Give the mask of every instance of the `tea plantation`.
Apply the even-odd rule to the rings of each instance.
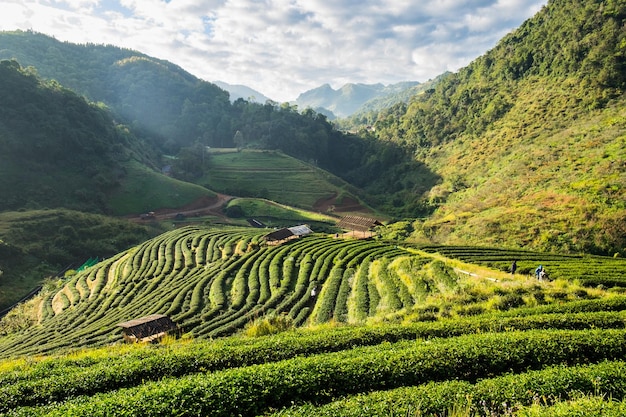
[[[376,240],[356,240],[316,234],[270,246],[263,240],[268,229],[189,227],[170,231],[48,287],[39,296],[11,314],[31,314],[31,325],[11,328],[5,319],[0,345],[0,415],[13,416],[209,416],[240,416],[607,415],[623,415],[626,389],[626,288],[626,262],[622,259],[483,248],[402,245]],[[118,323],[154,313],[168,314],[182,329],[183,338],[154,344],[124,344]],[[538,281],[533,269],[541,263],[547,268],[550,280]],[[507,272],[512,261],[517,260],[517,274]],[[263,335],[277,330],[277,323],[289,328],[279,333]]]

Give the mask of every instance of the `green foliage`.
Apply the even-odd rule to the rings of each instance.
[[[162,175],[135,161],[131,161],[123,165],[128,177],[117,188],[110,193],[107,200],[112,214],[120,216],[125,215],[133,215],[138,216],[142,213],[146,213],[160,209],[176,210],[203,198],[208,199],[215,198],[215,193],[197,185]]]
[[[115,124],[109,112],[87,102],[75,93],[61,86],[55,81],[43,83],[31,69],[23,69],[14,61],[0,61],[0,93],[5,98],[0,105],[0,119],[2,126],[0,133],[0,142],[4,150],[0,156],[0,192],[3,196],[0,210],[48,207],[64,207],[83,211],[106,212],[109,208],[105,196],[118,185],[123,173],[123,162],[135,148],[140,150],[141,146],[136,138]],[[135,154],[139,160],[143,155]]]
[[[626,86],[624,42],[624,2],[593,1],[584,3],[556,0],[548,3],[539,13],[503,39],[497,46],[458,72],[442,78],[434,88],[404,106],[400,105],[378,114],[374,136],[407,149],[441,180],[433,183],[420,203],[425,207],[438,208],[432,217],[416,227],[416,239],[431,239],[438,242],[470,242],[501,246],[524,247],[547,251],[611,254],[624,250],[624,170],[619,161],[624,159],[623,91]]]
[[[0,214],[0,238],[3,242],[0,246],[0,270],[4,271],[0,285],[0,308],[8,307],[37,286],[42,284],[44,278],[70,267],[78,268],[85,260],[94,257],[110,257],[148,238],[153,233],[142,226],[109,217],[66,210],[43,210],[39,211],[5,212]]]
[[[291,319],[283,315],[272,315],[257,320],[249,324],[244,330],[244,334],[249,337],[258,337],[283,332],[293,328],[293,323]]]
[[[450,265],[427,251],[447,251],[452,256],[460,252],[479,264],[483,258],[491,265],[494,251],[477,248],[431,247],[422,252],[372,240],[349,240],[313,235],[278,246],[261,245],[263,230],[251,228],[204,228],[195,226],[172,230],[100,262],[60,283],[60,287],[48,287],[36,302],[41,326],[33,326],[0,340],[0,347],[5,355],[30,354],[53,351],[72,346],[100,346],[122,339],[115,324],[143,315],[158,313],[170,315],[184,331],[198,338],[212,338],[234,334],[250,323],[268,316],[284,315],[298,325],[335,323],[394,322],[410,320],[438,320],[445,317],[474,315],[488,311],[518,311],[519,307],[556,302],[566,302],[594,296],[575,285],[565,288],[550,285],[530,287],[523,277],[517,283],[470,285]],[[495,253],[508,264],[511,255],[517,259],[521,270],[541,259],[553,278],[566,279],[581,258],[573,256],[559,257],[527,252]],[[603,283],[608,283],[612,272],[623,263],[621,259],[593,257],[594,267]],[[82,231],[53,223],[54,230],[63,229],[66,236],[80,236]],[[81,244],[79,249],[94,250],[94,245]],[[55,329],[70,327],[72,336]],[[42,230],[46,224],[39,223],[36,230]],[[55,255],[63,247],[55,245]],[[96,240],[101,246],[105,239]]]
[[[626,286],[624,275],[626,271],[626,260],[621,258],[603,257],[587,255],[574,255],[542,253],[521,250],[463,246],[426,246],[421,248],[428,252],[439,253],[445,256],[459,259],[496,268],[507,272],[513,259],[518,261],[518,274],[531,276],[538,265],[543,265],[551,279],[562,279],[570,281],[577,281],[588,287],[600,286],[609,287],[622,287]]]
[[[383,414],[404,415],[508,415],[531,416],[613,416],[623,412],[624,380],[622,374],[625,363],[617,361],[595,365],[564,367],[550,367],[544,370],[526,372],[508,376],[486,378],[474,384],[463,381],[432,382],[416,387],[408,387],[353,396],[319,406],[309,404],[287,408],[270,415],[275,416],[374,416]],[[459,410],[460,414],[454,414],[454,410]]]
[[[66,415],[70,413],[83,414],[88,410],[91,415],[130,414],[157,415],[192,414],[232,415],[236,413],[254,415],[266,412],[272,408],[305,402],[325,402],[344,395],[454,379],[473,381],[513,372],[518,373],[551,365],[578,363],[595,363],[605,360],[618,360],[624,352],[624,331],[603,330],[582,332],[560,331],[539,331],[463,336],[447,340],[433,340],[426,343],[411,341],[360,348],[302,358],[297,358],[249,367],[233,368],[223,371],[149,382],[140,386],[68,401],[60,404],[35,408],[15,409],[12,415]],[[520,385],[527,398],[533,395],[522,385],[481,383],[485,393],[495,399],[504,388],[509,396]],[[616,366],[605,366],[604,376],[623,375],[618,362]],[[486,406],[499,411],[502,403],[486,401]],[[594,386],[586,374],[580,381],[580,385]],[[504,377],[514,381],[520,378]],[[558,393],[555,386],[550,392]],[[576,386],[564,388],[576,390]]]
[[[212,154],[211,165],[206,175],[195,182],[208,188],[228,194],[237,196],[262,198],[283,204],[288,204],[293,207],[317,210],[316,203],[335,197],[343,196],[347,199],[355,200],[356,189],[340,179],[316,167],[279,152],[257,151],[244,151],[240,152]],[[262,204],[269,213],[264,215],[262,211],[255,216],[275,216],[271,213],[272,203]],[[289,208],[282,206],[274,205],[274,210],[285,212]],[[341,206],[339,201],[334,201],[339,210]],[[245,212],[251,211],[244,207]],[[247,205],[252,204],[249,200]]]

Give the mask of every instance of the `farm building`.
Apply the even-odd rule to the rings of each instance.
[[[167,334],[178,331],[177,325],[167,316],[160,314],[154,314],[118,324],[118,326],[123,328],[123,338],[128,342],[151,342],[159,339]]]
[[[298,238],[309,234],[314,232],[306,225],[301,225],[292,227],[279,229],[275,231],[264,236],[264,238],[268,244],[277,244],[284,241]]]
[[[297,226],[294,226],[287,229],[294,235],[294,236],[299,237],[307,235],[313,233],[313,231],[306,225],[301,225]]]
[[[364,217],[349,215],[344,217],[336,224],[340,228],[354,232],[367,233],[371,236],[373,232],[374,227],[383,225],[381,222],[375,219]]]

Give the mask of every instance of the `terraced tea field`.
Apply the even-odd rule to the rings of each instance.
[[[566,256],[483,248],[399,245],[373,240],[343,240],[317,233],[276,246],[265,245],[262,238],[267,231],[249,228],[207,228],[195,226],[173,230],[84,270],[32,301],[38,323],[0,338],[0,416],[132,415],[153,416],[240,415],[267,416],[492,415],[527,415],[540,397],[544,410],[577,408],[583,399],[585,408],[620,415],[626,393],[625,349],[626,297],[620,286],[606,287],[626,274],[626,265],[622,259],[580,256]],[[189,335],[182,341],[160,345],[123,345],[118,323],[153,313],[167,314]],[[281,317],[302,328],[262,337],[245,337],[239,334],[248,324],[265,317]],[[546,265],[554,281],[536,281],[531,271],[539,261]],[[519,273],[513,276],[506,271],[512,259],[518,259]]]
[[[262,244],[261,239],[265,231],[250,228],[232,229],[206,229],[191,227],[169,232],[79,273],[59,289],[45,293],[38,302],[38,325],[26,331],[0,339],[2,355],[40,353],[63,347],[98,346],[121,340],[120,330],[116,324],[149,314],[160,313],[170,316],[181,328],[197,337],[213,338],[232,334],[256,318],[269,314],[284,314],[297,325],[330,321],[357,322],[369,317],[413,306],[411,291],[399,278],[389,274],[373,274],[376,269],[386,268],[388,263],[401,258],[412,259],[417,266],[426,261],[404,249],[372,241],[338,240],[324,236],[311,236],[276,247]],[[310,294],[315,287],[320,293],[314,297]],[[400,293],[395,289],[401,285],[405,288]]]
[[[508,271],[513,260],[517,260],[517,273],[528,275],[533,275],[536,267],[543,265],[551,279],[563,279],[569,281],[577,281],[588,287],[594,286],[613,287],[626,287],[626,259],[618,258],[609,258],[597,256],[541,253],[519,250],[458,246],[428,246],[420,248],[429,253],[438,253],[449,258],[459,259],[468,262],[483,265],[504,271]]]
[[[348,197],[355,200],[353,188],[344,181],[314,166],[279,152],[261,151],[248,151],[211,154],[211,165],[208,173],[196,182],[207,188],[227,194],[249,197],[260,197],[295,207],[314,210],[316,202],[336,196],[343,198]]]

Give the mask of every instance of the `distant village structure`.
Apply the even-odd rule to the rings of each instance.
[[[351,215],[347,215],[342,218],[337,224],[337,226],[345,230],[351,231],[355,235],[357,231],[363,237],[370,237],[374,235],[374,228],[377,226],[382,226],[383,224],[379,221],[375,219],[364,217]]]
[[[277,245],[286,241],[299,238],[307,235],[313,233],[313,232],[308,225],[301,225],[297,226],[292,227],[279,229],[273,232],[268,234],[263,237],[267,244],[272,245]]]
[[[150,342],[157,341],[166,335],[169,334],[178,332],[178,327],[168,316],[161,314],[154,314],[118,324],[123,330],[123,336],[124,340],[130,343],[143,342]]]

